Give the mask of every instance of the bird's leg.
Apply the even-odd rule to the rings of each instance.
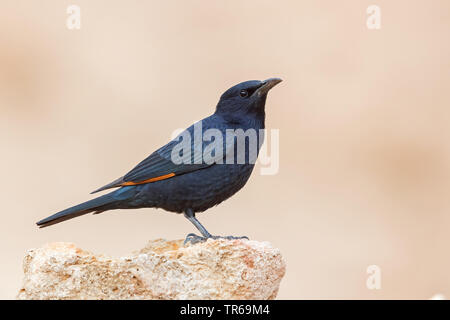
[[[201,223],[196,219],[194,211],[191,209],[187,209],[184,214],[184,215],[189,221],[193,223],[196,228],[198,229],[203,236],[203,237],[207,238],[211,237],[211,235]]]
[[[185,245],[188,241],[194,244],[200,242],[202,242],[206,240],[212,236],[200,222],[196,219],[194,211],[191,209],[186,209],[184,215],[188,220],[194,224],[194,225],[200,232],[203,236],[199,236],[193,233],[188,234],[184,242]]]
[[[199,230],[202,235],[203,236],[199,236],[193,233],[188,234],[184,242],[184,244],[190,242],[193,244],[205,241],[210,238],[213,239],[217,239],[221,238],[230,240],[239,239],[248,239],[248,237],[244,236],[240,237],[230,236],[215,236],[211,235],[201,223],[196,219],[194,211],[191,209],[186,209],[184,215],[185,217],[194,224],[195,227]]]

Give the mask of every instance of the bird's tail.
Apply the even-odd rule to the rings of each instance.
[[[134,193],[133,187],[130,186],[119,189],[107,194],[69,208],[59,212],[37,222],[36,224],[41,228],[45,227],[67,220],[86,214],[91,212],[98,213],[108,210],[120,208],[120,204],[129,199],[133,197]]]

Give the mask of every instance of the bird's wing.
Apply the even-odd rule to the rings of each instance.
[[[203,158],[203,151],[210,142],[201,140],[201,143],[195,143],[194,138],[194,125],[180,133],[174,140],[154,152],[140,163],[124,176],[91,193],[99,192],[106,189],[123,186],[143,184],[168,179],[174,176],[206,168],[213,165],[219,160],[225,158],[228,152],[227,148],[228,144],[223,145],[223,152],[215,154],[206,161]],[[190,138],[190,152],[185,153],[180,151],[180,140],[188,134]],[[206,121],[208,118],[203,121],[203,130],[210,128],[215,123],[210,121]],[[173,153],[177,155],[177,160],[173,162]]]

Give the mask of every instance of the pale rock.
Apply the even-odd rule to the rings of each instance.
[[[220,239],[184,246],[182,240],[169,241],[163,240],[150,241],[145,248],[127,257],[114,258],[103,255],[96,255],[78,248],[72,243],[51,243],[41,248],[29,250],[24,259],[24,277],[23,286],[18,295],[18,299],[275,299],[281,280],[285,273],[285,264],[279,250],[274,248],[267,242],[244,240],[226,240]]]

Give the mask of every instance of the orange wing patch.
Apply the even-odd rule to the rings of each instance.
[[[164,175],[148,179],[143,181],[137,182],[125,182],[120,185],[122,186],[127,186],[143,184],[154,182],[167,179],[172,177],[175,176],[175,173],[170,173],[165,175]]]

